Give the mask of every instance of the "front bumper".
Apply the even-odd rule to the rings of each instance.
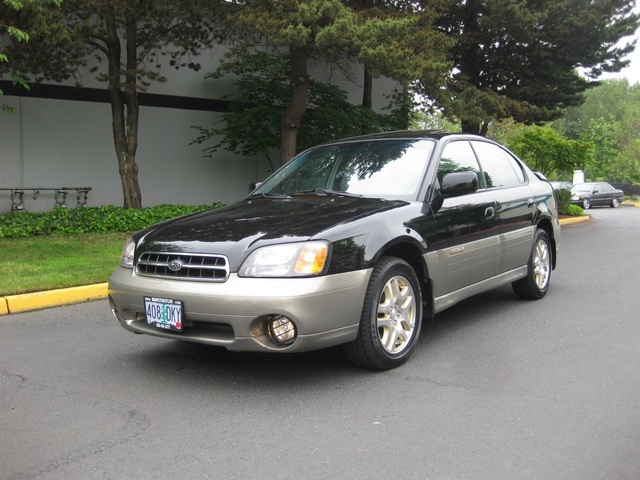
[[[234,273],[223,283],[169,280],[138,276],[132,270],[119,267],[109,279],[109,301],[114,314],[124,328],[133,332],[224,347],[234,351],[275,351],[298,352],[314,350],[349,342],[355,339],[371,270],[363,270],[321,277],[288,279],[240,278]],[[159,329],[147,323],[144,308],[144,296],[160,297],[181,300],[183,305],[183,331],[176,332]],[[283,315],[291,319],[296,325],[298,336],[292,344],[283,347],[275,344],[266,333],[265,323],[271,315]]]

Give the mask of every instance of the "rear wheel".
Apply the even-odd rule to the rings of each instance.
[[[617,208],[619,205],[619,201],[618,197],[614,197],[612,200],[611,204],[611,208]]]
[[[531,254],[529,259],[527,276],[512,283],[513,290],[518,297],[525,299],[540,299],[545,295],[548,289],[550,281],[552,265],[552,254],[550,241],[548,235],[544,230],[538,229],[534,236],[534,240]]]
[[[345,350],[351,361],[360,366],[377,369],[391,369],[404,363],[411,355],[420,332],[422,316],[422,301],[419,281],[412,267],[402,259],[391,257],[383,257],[373,270],[366,293],[357,337],[355,341],[345,345]]]
[[[588,209],[591,207],[591,203],[589,198],[585,197],[584,199],[583,197],[582,204],[584,209]]]

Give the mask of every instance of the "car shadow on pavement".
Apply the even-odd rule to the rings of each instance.
[[[138,344],[138,348],[131,349],[124,363],[130,368],[137,370],[139,375],[166,376],[169,382],[180,382],[186,373],[194,380],[206,382],[215,376],[217,382],[234,382],[239,376],[252,382],[271,382],[275,384],[289,385],[293,378],[299,382],[314,381],[341,373],[350,378],[355,374],[364,375],[386,373],[381,371],[363,369],[352,364],[340,346],[304,353],[262,353],[232,352],[225,349],[196,343],[146,338],[151,345],[147,349]],[[432,322],[424,325],[418,346],[408,364],[417,357],[425,360],[433,344],[456,342],[457,333],[463,333],[481,322],[491,322],[496,309],[510,308],[522,302],[514,296],[510,287],[504,287],[472,297],[438,314]],[[439,347],[448,348],[445,344]]]

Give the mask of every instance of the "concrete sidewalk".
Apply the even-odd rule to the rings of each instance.
[[[38,292],[0,297],[0,316],[15,313],[30,311],[88,301],[104,299],[107,297],[108,283],[102,283],[93,285],[67,288],[43,292]],[[573,224],[583,222],[589,220],[590,216],[579,216],[581,217],[566,218],[560,220],[561,225]]]

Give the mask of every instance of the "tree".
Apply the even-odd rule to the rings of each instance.
[[[171,2],[156,0],[65,0],[59,9],[34,9],[32,4],[25,4],[18,20],[26,26],[26,30],[34,29],[29,44],[12,45],[9,50],[15,53],[13,67],[22,74],[35,74],[37,79],[52,79],[58,81],[70,78],[81,69],[88,68],[107,84],[111,106],[114,142],[122,185],[125,208],[142,208],[142,198],[138,180],[138,167],[136,160],[139,112],[137,93],[147,87],[151,81],[165,81],[160,72],[162,55],[166,55],[171,66],[198,69],[199,65],[191,58],[213,42],[216,7],[221,3],[204,0],[178,0]],[[55,25],[69,33],[66,37],[53,37],[45,35],[43,23]]]
[[[574,140],[568,140],[562,137],[549,127],[532,126],[524,128],[508,140],[507,146],[535,171],[540,171],[550,178],[566,178],[576,168],[585,164],[592,155],[593,143]]]
[[[457,0],[444,3],[446,10],[439,23],[440,27],[457,41],[451,55],[455,72],[446,90],[422,81],[421,91],[436,101],[448,117],[460,119],[463,131],[485,134],[491,121],[512,117],[519,122],[534,123],[545,122],[559,117],[565,107],[579,104],[586,89],[592,86],[601,73],[618,71],[629,62],[623,59],[634,47],[635,41],[620,45],[622,39],[633,34],[638,25],[638,16],[633,11],[635,0],[531,0],[524,2],[517,0]]]
[[[230,103],[229,110],[221,115],[212,128],[196,127],[200,133],[194,143],[207,144],[204,150],[205,155],[210,156],[221,148],[247,156],[261,154],[267,158],[273,172],[275,168],[271,153],[279,147],[279,122],[283,115],[289,99],[289,67],[287,54],[273,54],[263,51],[244,51],[225,61],[210,78],[216,79],[230,73],[238,78],[234,82],[237,92],[222,98]],[[321,142],[378,131],[401,128],[401,115],[397,109],[386,115],[376,113],[367,108],[349,103],[346,92],[334,85],[320,83],[310,78],[308,100],[304,121],[301,125],[297,140],[297,150],[303,150]],[[214,139],[219,140],[212,145],[208,144]]]
[[[363,65],[363,98],[362,105],[366,108],[372,109],[372,91],[373,79],[382,76],[395,79],[404,84],[411,84],[418,79],[429,81],[430,85],[437,86],[445,84],[445,76],[450,73],[451,65],[448,59],[448,52],[454,42],[433,26],[438,16],[437,10],[432,6],[422,6],[417,2],[410,0],[352,0],[345,2],[356,13],[359,24],[352,35],[343,35],[343,50]]]
[[[336,0],[286,0],[275,2],[264,0],[246,0],[229,18],[231,23],[244,31],[254,32],[269,48],[286,49],[289,58],[290,72],[290,95],[281,122],[280,163],[284,164],[295,155],[298,135],[307,108],[309,83],[308,62],[313,55],[334,59],[346,56],[369,66],[375,66],[377,74],[405,80],[417,78],[417,73],[426,74],[435,63],[439,72],[448,66],[443,60],[438,63],[433,60],[443,58],[438,47],[447,43],[442,36],[426,23],[427,15],[379,18],[375,17],[359,17],[356,11],[349,7],[349,3]],[[377,2],[393,6],[394,2]],[[255,46],[257,40],[252,37]]]
[[[0,7],[0,44],[8,44],[11,38],[16,42],[28,42],[30,38],[29,34],[25,31],[10,24],[4,23],[3,18],[8,19],[11,15],[8,13],[16,13],[21,11],[24,6],[24,2],[20,0],[5,0]],[[11,70],[7,54],[0,50],[0,64],[4,64],[4,68],[0,71],[9,69],[10,77],[14,84],[17,84],[28,90],[29,86],[21,76]],[[41,9],[43,5],[52,4],[59,7],[62,0],[42,0],[40,1],[33,1],[33,8],[37,8]],[[13,113],[14,109],[4,104],[0,104],[0,110],[7,111]],[[0,88],[0,97],[4,94]]]
[[[640,184],[640,84],[630,85],[627,80],[607,80],[600,85],[585,92],[585,100],[582,105],[567,109],[563,117],[552,123],[553,128],[570,139],[581,139],[594,143],[594,155],[583,166],[588,179],[634,184]]]

